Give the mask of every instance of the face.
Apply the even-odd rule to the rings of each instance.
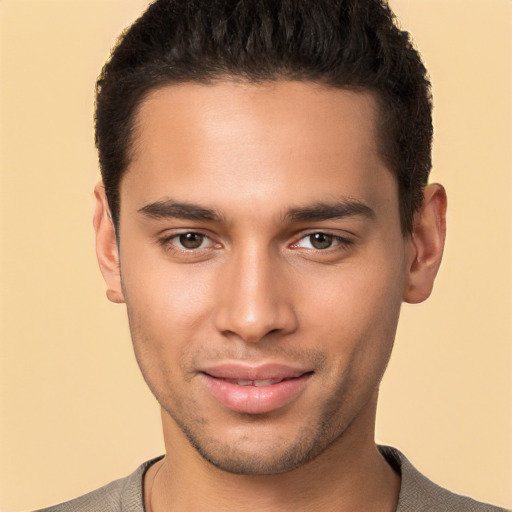
[[[135,352],[144,377],[162,407],[167,431],[184,433],[191,445],[207,460],[228,471],[247,474],[277,473],[293,469],[340,442],[350,426],[358,421],[360,429],[372,436],[374,397],[390,354],[410,265],[411,242],[401,235],[396,181],[379,156],[375,132],[376,104],[370,93],[359,93],[293,82],[253,85],[224,82],[213,85],[186,84],[159,89],[146,98],[138,114],[133,158],[120,186],[120,247],[121,299],[126,302]]]

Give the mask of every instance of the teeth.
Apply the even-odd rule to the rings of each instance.
[[[267,379],[265,380],[254,380],[256,381],[248,380],[243,380],[229,381],[232,382],[238,384],[236,385],[245,386],[268,386],[282,381],[280,380]]]
[[[270,379],[267,380],[262,380],[254,381],[254,386],[266,386],[271,385],[278,382]]]

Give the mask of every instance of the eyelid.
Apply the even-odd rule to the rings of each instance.
[[[214,236],[210,235],[206,230],[194,228],[178,228],[157,234],[156,241],[165,251],[181,253],[185,254],[198,253],[206,250],[222,248],[223,244],[215,240]],[[342,249],[355,244],[357,236],[344,231],[342,235],[338,231],[334,232],[331,229],[319,229],[313,229],[306,232],[303,231],[295,236],[293,242],[288,246],[292,249],[304,249],[309,251],[322,252],[326,253]],[[208,246],[188,249],[172,241],[185,234],[197,234],[209,241]],[[334,243],[329,247],[324,249],[320,249],[312,247],[300,247],[300,242],[315,234],[323,234],[332,237]]]
[[[325,249],[308,248],[304,248],[310,250],[326,252],[332,249],[334,249],[340,246],[345,246],[353,245],[355,241],[348,232],[345,236],[327,229],[317,229],[315,230],[311,230],[306,233],[302,233],[299,237],[296,237],[295,241],[291,245],[292,248],[300,248],[299,243],[303,240],[316,234],[321,234],[326,235],[333,238],[337,242],[330,247]]]
[[[219,242],[217,242],[207,233],[203,230],[199,229],[188,229],[183,229],[175,230],[172,232],[167,232],[164,234],[158,236],[157,241],[165,250],[174,251],[179,251],[185,253],[199,252],[200,251],[222,246]],[[196,234],[201,236],[210,241],[207,247],[200,247],[193,249],[189,249],[185,247],[180,247],[178,244],[171,242],[181,236],[187,234]]]

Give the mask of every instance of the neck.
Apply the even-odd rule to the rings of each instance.
[[[259,476],[231,474],[215,467],[200,456],[164,411],[163,417],[167,456],[149,469],[145,479],[145,503],[147,512],[199,510],[210,512],[232,511],[234,506],[239,512],[249,511],[253,512],[328,511],[346,512],[356,510],[395,511],[399,493],[400,479],[381,456],[374,442],[373,429],[376,405],[376,395],[344,434],[313,460],[294,470],[279,474]],[[372,424],[371,429],[361,427]]]

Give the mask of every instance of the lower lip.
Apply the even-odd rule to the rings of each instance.
[[[222,404],[226,407],[236,412],[254,414],[258,414],[267,413],[278,409],[288,404],[298,397],[305,387],[312,374],[308,373],[296,378],[288,379],[275,384],[264,386],[243,386],[226,381],[222,379],[213,377],[207,374],[202,374],[207,387],[213,396]]]

